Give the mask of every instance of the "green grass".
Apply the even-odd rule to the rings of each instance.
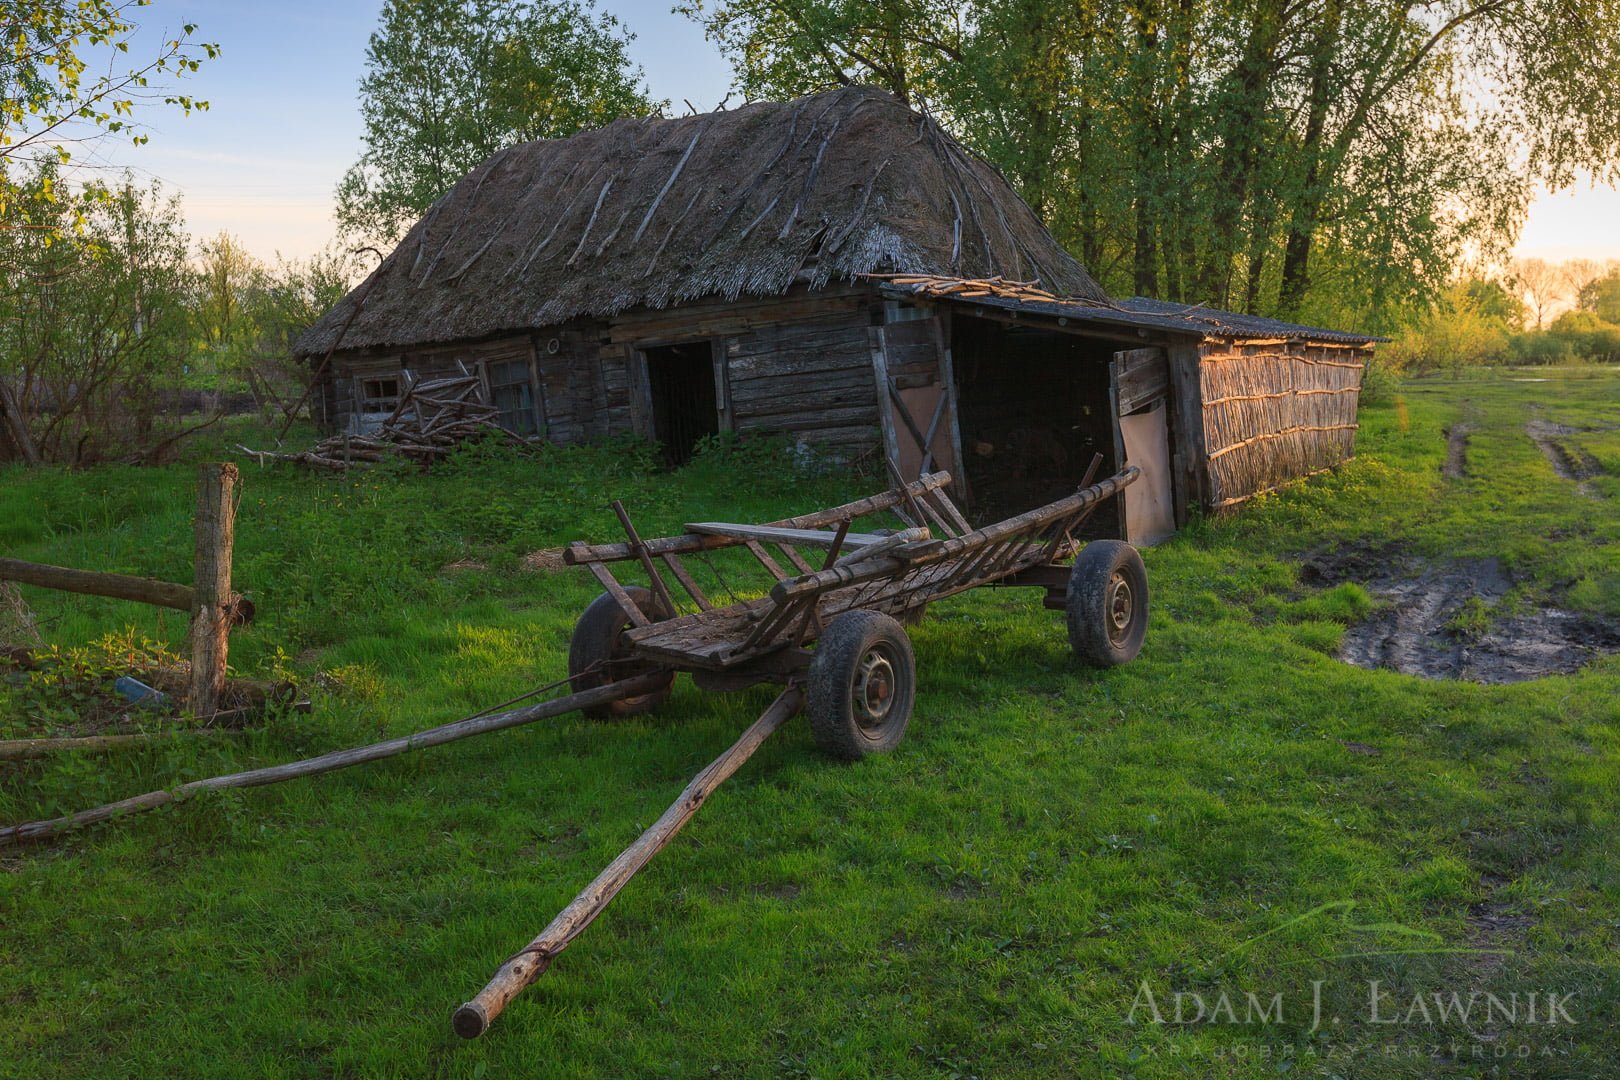
[[[1337,548],[1499,559],[1521,583],[1515,602],[1549,599],[1591,614],[1620,615],[1620,379],[1604,372],[1406,383],[1394,404],[1364,409],[1359,458],[1345,467],[1148,551],[1153,623],[1140,660],[1104,673],[1075,666],[1055,615],[1026,590],[983,590],[935,606],[913,633],[922,685],[910,735],[897,752],[847,767],[818,756],[802,721],[773,739],[480,1042],[452,1036],[447,1019],[767,704],[770,694],[704,695],[684,681],[658,715],[609,725],[568,718],[295,783],[200,799],[0,858],[0,1074],[23,1076],[1233,1076],[1599,1076],[1620,1073],[1620,967],[1619,658],[1572,675],[1495,688],[1358,670],[1331,657],[1344,627],[1373,604],[1355,583],[1317,592],[1299,583],[1298,557]],[[286,760],[451,719],[560,675],[571,621],[596,590],[584,572],[527,573],[524,552],[618,531],[605,499],[623,497],[645,535],[703,518],[768,519],[862,493],[879,482],[792,476],[743,450],[664,475],[621,447],[557,451],[533,460],[474,450],[436,472],[313,478],[285,468],[244,468],[236,576],[261,613],[231,644],[240,672],[336,676],[311,715],[278,717],[244,737],[108,757],[0,766],[0,821],[26,820],[218,772]],[[0,550],[19,557],[185,580],[194,469],[0,472]],[[1370,1022],[1368,980],[1380,980],[1382,1018],[1407,1016],[1414,993],[1573,994],[1573,1024]],[[49,640],[65,647],[118,631],[178,642],[177,614],[28,590]],[[1586,497],[1558,478],[1522,430],[1530,416],[1593,430],[1570,438],[1611,469]],[[1284,995],[1283,1022],[1156,1024],[1140,1000],[1144,984],[1169,1022],[1176,991],[1235,1006]],[[1447,425],[1473,424],[1466,479],[1442,479]],[[15,696],[0,698],[0,737],[41,727]],[[1323,1025],[1310,1025],[1314,986],[1321,985]]]

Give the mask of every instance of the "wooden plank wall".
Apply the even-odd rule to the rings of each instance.
[[[781,434],[819,444],[839,457],[853,457],[876,446],[878,437],[877,400],[866,333],[875,301],[870,289],[843,286],[814,292],[799,288],[783,297],[689,303],[666,309],[638,309],[607,320],[583,320],[478,342],[395,350],[369,350],[337,355],[320,391],[328,427],[341,428],[354,412],[360,379],[397,376],[404,367],[420,380],[459,372],[458,360],[475,370],[480,361],[530,359],[547,437],[565,444],[635,433],[651,437],[651,418],[645,406],[638,348],[705,339],[717,341],[724,359],[717,372],[723,382],[717,395],[736,431]]]
[[[1328,468],[1353,456],[1360,385],[1366,351],[1353,346],[1278,340],[1268,341],[1210,340],[1202,344],[1200,363],[1201,410],[1208,466],[1206,503],[1212,510],[1231,506],[1287,482]]]
[[[764,327],[731,337],[727,345],[727,375],[733,422],[737,431],[788,434],[840,454],[856,454],[876,446],[878,418],[876,385],[871,366],[866,320],[847,313]]]

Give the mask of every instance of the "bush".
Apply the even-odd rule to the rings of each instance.
[[[1572,352],[1585,359],[1600,362],[1614,362],[1620,359],[1620,327],[1603,319],[1595,313],[1576,310],[1561,315],[1547,331],[1556,340],[1566,342]]]
[[[1504,362],[1510,355],[1511,344],[1506,319],[1499,313],[1491,309],[1463,283],[1448,290],[1437,304],[1389,344],[1380,348],[1379,355],[1390,369],[1422,374],[1441,368],[1456,370],[1462,367]]]
[[[1514,337],[1512,341],[1513,360],[1518,364],[1547,366],[1574,363],[1578,357],[1568,341],[1555,337],[1544,331],[1531,331]]]
[[[1393,400],[1395,392],[1399,384],[1399,376],[1389,361],[1379,352],[1365,365],[1359,398],[1359,402],[1364,405],[1374,405],[1385,404]]]

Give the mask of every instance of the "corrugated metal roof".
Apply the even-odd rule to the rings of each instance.
[[[1286,338],[1296,340],[1358,345],[1389,340],[1378,336],[1313,327],[1272,319],[1136,297],[1114,301],[1091,301],[1072,298],[1051,299],[1037,295],[998,295],[993,291],[978,292],[944,291],[939,286],[947,279],[931,279],[927,282],[883,281],[882,289],[894,296],[925,296],[945,301],[1024,314],[1031,314],[1104,328],[1153,331],[1211,337],[1242,339]]]
[[[1217,336],[1240,338],[1282,337],[1325,342],[1360,344],[1388,341],[1386,337],[1305,325],[1259,316],[1229,312],[1197,306],[1191,307],[1143,297],[1133,297],[1115,302],[1130,311],[1156,315],[1178,315],[1195,319],[1216,328],[1210,332]]]

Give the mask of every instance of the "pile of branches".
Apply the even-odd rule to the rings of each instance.
[[[867,274],[862,276],[869,279],[889,282],[898,286],[904,286],[918,296],[971,298],[989,296],[1007,299],[1060,302],[1061,298],[1040,288],[1039,281],[1017,281],[999,277],[969,279],[916,273],[918,274]]]
[[[476,375],[465,374],[411,384],[393,410],[375,430],[364,434],[339,434],[324,439],[306,451],[295,453],[254,450],[238,444],[236,451],[260,460],[283,460],[336,471],[380,462],[392,454],[426,467],[449,453],[464,441],[493,432],[517,444],[528,447],[532,443],[497,424],[498,409],[483,400],[481,383]]]

